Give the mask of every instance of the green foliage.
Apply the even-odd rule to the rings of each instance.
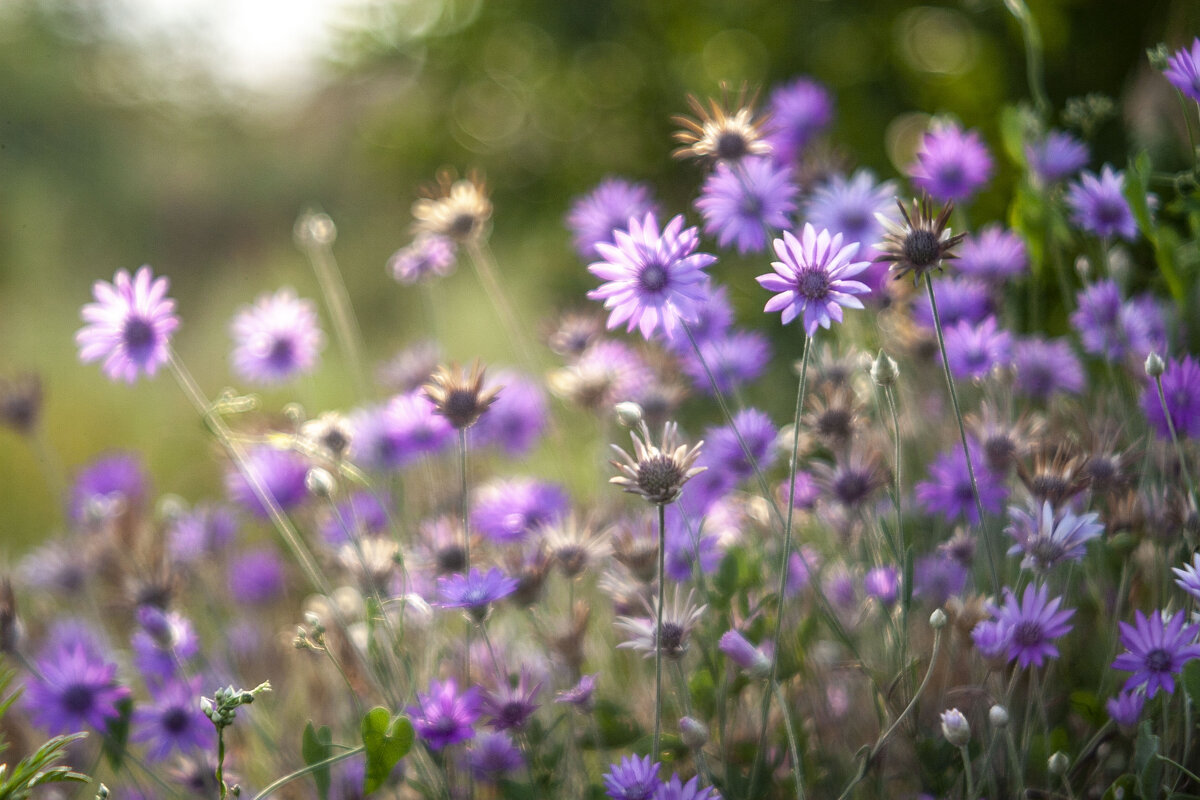
[[[314,768],[312,774],[317,790],[319,800],[326,800],[330,786],[331,778],[328,766],[314,767],[333,754],[331,729],[326,725],[317,730],[310,719],[306,725],[302,738],[301,753],[306,765]]]
[[[1150,720],[1144,720],[1139,727],[1135,745],[1133,765],[1136,777],[1139,796],[1144,800],[1157,800],[1161,793],[1163,768],[1162,763],[1157,757],[1160,751],[1160,738],[1151,732]]]
[[[590,748],[618,748],[627,746],[643,736],[643,730],[634,717],[627,709],[607,699],[598,699],[594,709],[595,730],[599,738],[598,742],[595,735],[589,735],[584,738],[584,746]]]
[[[55,783],[74,782],[86,783],[90,780],[87,776],[58,763],[64,757],[66,748],[74,742],[85,738],[87,734],[81,732],[53,737],[40,746],[35,752],[11,767],[8,763],[0,764],[0,800],[25,800],[36,787]],[[0,670],[0,695],[4,695],[0,702],[0,717],[4,716],[20,695],[20,689],[7,693],[15,674],[13,670]],[[7,748],[7,742],[0,736],[0,752]]]
[[[364,715],[361,725],[361,734],[366,756],[366,765],[363,788],[364,794],[369,795],[382,786],[399,760],[407,754],[413,745],[415,735],[413,727],[408,718],[401,715],[393,719],[387,708],[375,707]]]

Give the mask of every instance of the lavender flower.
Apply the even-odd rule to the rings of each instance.
[[[265,444],[255,446],[247,453],[244,469],[252,475],[263,492],[273,498],[276,504],[285,511],[300,505],[307,497],[306,477],[308,470],[308,463],[301,455],[289,450],[283,450]],[[226,475],[226,488],[233,500],[260,518],[266,518],[270,515],[254,487],[240,468],[232,468]]]
[[[490,605],[517,591],[518,580],[506,576],[501,570],[493,567],[485,574],[472,567],[466,576],[458,572],[438,577],[438,589],[439,601],[435,604],[444,608],[462,608],[467,610],[476,621],[481,621],[487,614]]]
[[[189,564],[218,554],[231,544],[237,532],[238,522],[233,510],[227,506],[214,504],[199,504],[190,511],[181,514],[172,520],[167,535],[168,549],[172,559],[181,564]]]
[[[178,676],[180,669],[199,653],[200,643],[193,624],[179,612],[165,612],[153,606],[143,605],[138,607],[137,616],[141,629],[135,632],[131,639],[133,662],[145,681],[152,686],[161,685]]]
[[[206,752],[216,745],[215,728],[199,707],[200,693],[197,680],[190,683],[176,680],[169,683],[156,692],[150,705],[137,707],[132,716],[133,732],[130,737],[131,742],[148,742],[147,757],[152,762],[163,761],[175,751],[187,755],[195,751]]]
[[[683,229],[684,219],[681,214],[673,218],[660,233],[654,213],[647,213],[641,222],[630,217],[628,230],[614,231],[615,244],[599,242],[594,245],[603,259],[589,265],[588,271],[607,282],[587,294],[589,298],[603,301],[610,313],[607,325],[610,329],[627,322],[627,332],[637,328],[647,340],[659,329],[671,339],[680,321],[690,321],[696,317],[698,304],[703,298],[703,287],[708,279],[703,270],[717,260],[713,255],[694,252],[699,242],[696,227]]]
[[[859,169],[848,178],[835,174],[815,189],[809,197],[805,210],[805,219],[819,229],[824,228],[835,234],[840,233],[847,244],[857,242],[864,248],[870,248],[883,234],[883,227],[876,215],[891,218],[894,213],[895,182],[887,181],[877,184],[871,170]]]
[[[833,99],[828,89],[813,79],[802,76],[774,89],[768,100],[768,118],[765,137],[771,146],[772,154],[778,161],[785,163],[794,161],[814,137],[831,123],[833,115]]]
[[[957,379],[984,378],[995,367],[1006,365],[1012,361],[1012,337],[1009,332],[998,328],[995,316],[989,316],[976,326],[965,320],[945,330],[944,335],[946,355],[951,372]]]
[[[1067,133],[1053,129],[1039,140],[1026,145],[1025,152],[1026,160],[1031,171],[1044,183],[1048,184],[1057,182],[1073,175],[1086,165],[1091,157],[1087,145]]]
[[[456,264],[456,245],[454,239],[434,233],[418,235],[412,243],[392,254],[387,263],[387,268],[393,279],[402,284],[411,285],[433,277],[444,277],[452,273]]]
[[[944,331],[964,321],[971,326],[980,324],[995,311],[989,287],[978,279],[962,275],[939,277],[935,282],[939,315]],[[934,319],[927,293],[915,297],[912,309],[913,321],[930,331],[934,330]]]
[[[140,458],[136,453],[118,452],[97,459],[79,472],[71,489],[70,518],[77,523],[85,523],[91,520],[104,519],[119,513],[125,513],[142,505],[148,493],[149,481]]]
[[[514,373],[501,373],[494,378],[495,385],[504,385],[504,390],[494,401],[487,412],[470,430],[469,436],[473,446],[497,446],[509,456],[519,456],[527,454],[534,446],[545,430],[547,423],[546,397],[537,383]]]
[[[116,682],[116,664],[105,661],[100,654],[77,644],[48,649],[38,660],[36,678],[27,684],[23,702],[33,724],[53,735],[73,733],[87,726],[102,732],[121,715],[120,706],[130,695],[129,689]]]
[[[1177,51],[1168,58],[1167,68],[1164,72],[1164,77],[1183,94],[1194,101],[1200,102],[1200,38],[1194,38],[1190,48],[1184,48]]]
[[[952,745],[956,747],[965,747],[970,741],[971,733],[969,724],[965,716],[956,708],[951,708],[941,713],[940,717],[942,736]]]
[[[634,183],[618,178],[606,178],[588,194],[574,200],[565,222],[573,235],[575,247],[581,258],[587,260],[604,256],[596,250],[596,243],[613,243],[614,230],[626,228],[631,217],[642,218],[647,214],[657,212],[648,187],[640,183]]]
[[[559,486],[527,478],[498,479],[480,487],[474,493],[470,518],[472,526],[497,543],[504,544],[524,541],[533,531],[554,521],[567,512],[568,498]]]
[[[1193,555],[1193,564],[1186,564],[1181,568],[1172,568],[1172,572],[1177,576],[1176,585],[1193,597],[1200,600],[1200,552]]]
[[[705,530],[689,531],[683,523],[676,506],[668,510],[667,532],[665,537],[666,551],[664,567],[666,575],[674,580],[682,582],[692,578],[697,567],[702,574],[711,574],[716,571],[723,553],[716,536]]]
[[[989,225],[972,235],[968,235],[962,242],[956,267],[964,274],[995,284],[1002,284],[1018,278],[1027,271],[1029,262],[1025,244],[1019,236],[996,225]]]
[[[103,371],[112,379],[133,383],[142,372],[152,377],[169,358],[169,342],[180,321],[174,313],[175,301],[165,296],[170,282],[166,277],[155,278],[150,266],[142,266],[132,278],[126,270],[119,270],[114,277],[114,283],[96,281],[93,286],[94,303],[86,304],[80,312],[85,324],[76,334],[80,360],[86,363],[104,358]]]
[[[232,559],[228,569],[228,588],[233,598],[239,602],[249,605],[264,605],[272,602],[282,595],[285,584],[283,563],[275,551],[265,547],[250,550]]]
[[[716,237],[720,247],[734,246],[741,254],[761,252],[765,248],[768,230],[787,228],[790,216],[796,209],[795,198],[798,191],[792,180],[792,169],[769,158],[745,158],[734,168],[720,161],[702,186],[701,195],[695,204],[705,220],[705,232]]]
[[[1076,309],[1070,316],[1072,326],[1079,331],[1084,351],[1115,361],[1122,359],[1129,351],[1128,333],[1123,325],[1121,312],[1123,303],[1120,291],[1115,282],[1109,279],[1101,279],[1080,291],[1076,298]]]
[[[1053,395],[1059,392],[1078,395],[1084,390],[1086,380],[1082,366],[1067,341],[1060,339],[1049,340],[1038,337],[1021,338],[1014,346],[1013,359],[1016,368],[1015,389],[1019,394],[1042,401],[1047,401]]]
[[[472,744],[468,757],[468,763],[475,778],[482,781],[497,782],[506,776],[521,769],[526,765],[520,750],[514,744],[508,734],[498,731],[481,733]]]
[[[555,699],[555,703],[564,703],[575,707],[584,712],[590,711],[593,704],[593,695],[598,673],[583,675],[575,686],[558,693]]]
[[[680,354],[680,366],[697,390],[712,395],[714,382],[720,393],[726,394],[757,379],[763,372],[771,357],[770,341],[757,331],[735,330],[699,342],[699,355],[690,350]]]
[[[762,472],[769,468],[775,454],[775,441],[779,431],[766,413],[754,408],[747,408],[735,413],[730,425],[706,429],[705,434],[706,446],[699,463],[712,471],[723,471],[732,476],[735,483],[752,477],[756,465]],[[749,456],[741,445],[743,441],[749,451]]]
[[[679,660],[686,654],[689,644],[690,634],[705,612],[707,605],[697,607],[692,604],[694,591],[689,590],[685,600],[681,597],[680,588],[677,584],[671,603],[664,605],[662,617],[662,654],[664,658]],[[629,648],[640,652],[647,658],[653,657],[657,650],[656,620],[657,616],[657,597],[652,603],[645,606],[649,617],[638,617],[618,616],[613,623],[631,638],[618,644],[618,648]]]
[[[654,795],[652,800],[721,800],[719,795],[712,787],[700,787],[699,782],[699,775],[693,777],[684,784],[676,772],[668,782],[661,784]]]
[[[1122,691],[1116,696],[1107,700],[1105,706],[1111,719],[1120,726],[1123,730],[1130,731],[1136,727],[1144,708],[1146,696],[1141,692]]]
[[[863,587],[867,595],[876,599],[886,608],[894,604],[898,598],[901,580],[899,571],[895,566],[885,565],[869,569],[863,579]]]
[[[507,680],[502,681],[497,689],[485,692],[482,698],[481,710],[485,716],[490,718],[488,725],[498,731],[505,731],[524,727],[538,707],[537,697],[542,687],[541,681],[536,681],[530,669],[522,668],[516,686],[511,686]]]
[[[662,784],[658,774],[660,767],[659,763],[651,761],[651,757],[626,756],[617,764],[612,765],[603,778],[607,794],[611,800],[652,800]]]
[[[369,536],[376,536],[385,533],[389,526],[389,513],[376,494],[366,491],[358,491],[336,504],[321,526],[320,530],[325,543],[333,548]]]
[[[914,164],[908,169],[913,184],[939,201],[963,201],[971,197],[990,180],[993,167],[992,159],[977,131],[963,131],[956,123],[935,123],[923,138]]]
[[[1133,672],[1123,687],[1127,692],[1144,685],[1147,698],[1153,698],[1160,688],[1169,694],[1173,694],[1175,687],[1174,675],[1179,674],[1187,661],[1200,656],[1200,644],[1195,643],[1200,625],[1185,625],[1186,611],[1177,611],[1168,621],[1163,611],[1155,611],[1148,619],[1140,610],[1135,612],[1135,626],[1119,621],[1120,639],[1127,651],[1115,658],[1112,668]]]
[[[917,560],[914,565],[914,595],[921,598],[934,607],[941,607],[947,599],[962,592],[968,576],[967,570],[960,562],[941,552],[929,554]]]
[[[1013,636],[1013,629],[1010,624],[996,620],[984,620],[977,623],[971,632],[971,637],[976,648],[984,658],[1002,663],[1006,663],[1009,659],[1008,653],[1011,647]]]
[[[722,635],[718,643],[718,648],[724,653],[736,664],[754,677],[762,679],[770,675],[772,660],[736,630],[730,630]]]
[[[848,279],[868,268],[869,261],[852,262],[860,246],[857,242],[844,246],[841,233],[831,236],[828,230],[817,231],[811,224],[805,224],[799,241],[790,231],[783,231],[783,238],[774,240],[774,249],[780,261],[772,262],[773,273],[757,276],[756,281],[767,290],[778,293],[768,301],[764,308],[766,312],[782,311],[781,321],[786,325],[802,313],[806,335],[813,336],[818,327],[830,328],[831,321],[841,321],[843,317],[842,307],[863,309],[862,302],[853,295],[867,294],[870,290],[865,284]]]
[[[989,610],[1000,624],[1011,629],[1008,656],[1009,660],[1017,660],[1019,669],[1030,666],[1041,667],[1047,658],[1058,658],[1059,652],[1053,641],[1069,632],[1072,628],[1067,622],[1074,613],[1074,609],[1059,610],[1062,597],[1049,599],[1047,586],[1036,587],[1031,584],[1026,586],[1019,604],[1013,592],[1006,587],[1003,606],[990,606]]]
[[[1166,369],[1161,376],[1163,395],[1176,435],[1182,438],[1200,438],[1200,362],[1186,355],[1182,360],[1174,359],[1166,362]],[[1170,439],[1170,430],[1155,380],[1149,377],[1141,399],[1142,408],[1148,421],[1161,439]]]
[[[1079,180],[1070,184],[1066,200],[1072,212],[1072,221],[1081,229],[1104,238],[1119,236],[1130,241],[1137,237],[1137,225],[1124,194],[1124,174],[1105,164],[1099,176],[1085,171]]]
[[[315,305],[309,300],[298,298],[292,289],[284,288],[272,295],[261,295],[253,305],[242,309],[235,317],[230,328],[234,346],[231,358],[235,372],[244,380],[263,385],[281,383],[313,370],[324,343],[324,336],[320,329]]]
[[[1022,568],[1045,572],[1066,561],[1081,562],[1088,542],[1103,534],[1104,526],[1095,512],[1077,515],[1068,507],[1056,511],[1048,500],[1039,505],[1033,502],[1027,509],[1016,506],[1009,507],[1010,525],[1004,530],[1017,542],[1008,551],[1009,555],[1023,554]]]
[[[405,711],[411,719],[415,729],[431,750],[441,750],[450,745],[471,739],[475,734],[473,726],[480,716],[480,702],[477,688],[471,688],[460,694],[454,679],[448,679],[444,682],[432,681],[427,693],[417,693],[417,705],[408,707]]]

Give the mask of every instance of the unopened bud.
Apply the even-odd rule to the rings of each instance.
[[[643,410],[638,403],[630,401],[624,401],[616,404],[615,409],[616,418],[623,427],[629,428],[633,428],[639,425],[643,419]]]
[[[1063,751],[1057,751],[1052,754],[1048,760],[1047,767],[1049,773],[1055,777],[1059,777],[1065,774],[1069,766],[1069,758]]]
[[[301,246],[322,245],[331,245],[336,239],[336,227],[329,215],[322,213],[315,213],[310,211],[304,214],[298,219],[294,229],[294,234],[297,241]]]
[[[896,362],[881,349],[870,368],[870,375],[873,381],[879,386],[885,388],[893,386],[899,374],[898,366]]]
[[[930,616],[929,621],[930,626],[936,630],[939,630],[947,624],[947,616],[943,610],[939,608],[934,610]]]
[[[679,722],[681,738],[684,744],[691,750],[699,750],[709,741],[708,727],[701,722],[691,717],[683,716]]]
[[[320,467],[314,467],[308,470],[305,479],[305,484],[308,491],[317,497],[326,498],[330,497],[335,493],[336,483],[332,475],[326,470]]]
[[[1146,374],[1150,377],[1157,378],[1161,376],[1165,371],[1165,363],[1161,357],[1156,352],[1151,352],[1146,358],[1144,366]]]
[[[969,743],[971,735],[969,723],[963,714],[956,708],[945,710],[941,715],[941,727],[943,735],[950,744],[957,747],[964,747]]]
[[[996,728],[1005,728],[1009,722],[1009,714],[1004,706],[996,704],[989,709],[988,717],[991,725]]]

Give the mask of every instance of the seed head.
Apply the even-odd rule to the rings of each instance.
[[[425,396],[435,405],[436,413],[446,418],[455,429],[462,430],[474,424],[496,398],[502,387],[483,388],[485,369],[476,360],[469,375],[461,372],[458,366],[439,366],[424,387]]]
[[[673,116],[672,121],[684,127],[673,135],[682,146],[672,153],[677,158],[696,158],[717,162],[737,162],[745,157],[770,155],[772,148],[763,137],[762,125],[765,119],[754,112],[756,93],[749,92],[748,85],[742,85],[735,98],[730,98],[727,86],[723,86],[721,101],[710,97],[708,108],[693,94],[686,98],[697,118],[681,115]]]
[[[437,183],[425,189],[426,196],[414,203],[412,209],[414,234],[433,234],[446,237],[459,243],[479,238],[483,233],[484,227],[492,212],[492,205],[488,197],[485,185],[481,177],[473,173],[464,179],[457,179],[451,170],[442,170],[437,177]]]
[[[906,208],[902,202],[896,200],[903,219],[903,224],[881,214],[875,216],[886,229],[884,241],[876,246],[881,254],[873,260],[878,263],[889,263],[897,279],[912,272],[915,281],[934,268],[940,270],[945,260],[957,258],[953,250],[965,237],[965,233],[953,235],[947,227],[954,203],[948,202],[935,216],[932,201],[927,194],[918,200],[913,200],[911,208]]]
[[[676,424],[672,422],[665,423],[660,447],[651,443],[649,431],[643,421],[639,431],[632,432],[633,452],[632,456],[615,444],[611,446],[622,460],[611,462],[620,474],[611,478],[610,482],[621,486],[626,492],[638,494],[655,505],[666,505],[677,499],[686,481],[703,471],[704,467],[693,466],[699,455],[703,441],[690,448],[685,444],[679,444]]]

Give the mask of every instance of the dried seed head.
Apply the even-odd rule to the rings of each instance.
[[[763,137],[763,117],[756,114],[754,108],[756,97],[744,83],[734,98],[729,97],[728,87],[722,86],[722,100],[710,98],[707,109],[697,97],[689,95],[687,100],[697,118],[680,115],[674,116],[671,120],[685,128],[674,134],[674,138],[683,145],[672,153],[677,158],[697,158],[710,161],[736,162],[748,156],[770,155],[772,148]]]
[[[458,366],[439,366],[424,387],[424,393],[435,406],[435,412],[446,418],[455,429],[462,430],[473,425],[497,397],[502,387],[483,388],[485,370],[477,360],[473,365],[469,375],[461,372]]]
[[[480,237],[492,212],[492,205],[487,195],[486,187],[481,177],[473,173],[466,178],[456,180],[453,171],[443,170],[438,175],[436,184],[425,189],[426,197],[416,201],[412,208],[414,235],[433,234],[447,237],[458,242],[465,242]]]
[[[693,467],[699,455],[703,441],[689,449],[686,444],[679,444],[676,423],[666,423],[660,446],[652,444],[644,421],[640,427],[640,432],[631,433],[635,452],[631,455],[616,445],[611,446],[622,461],[610,461],[620,474],[610,479],[610,482],[621,486],[626,492],[638,494],[654,505],[666,505],[677,499],[686,481],[703,471],[704,467]]]

